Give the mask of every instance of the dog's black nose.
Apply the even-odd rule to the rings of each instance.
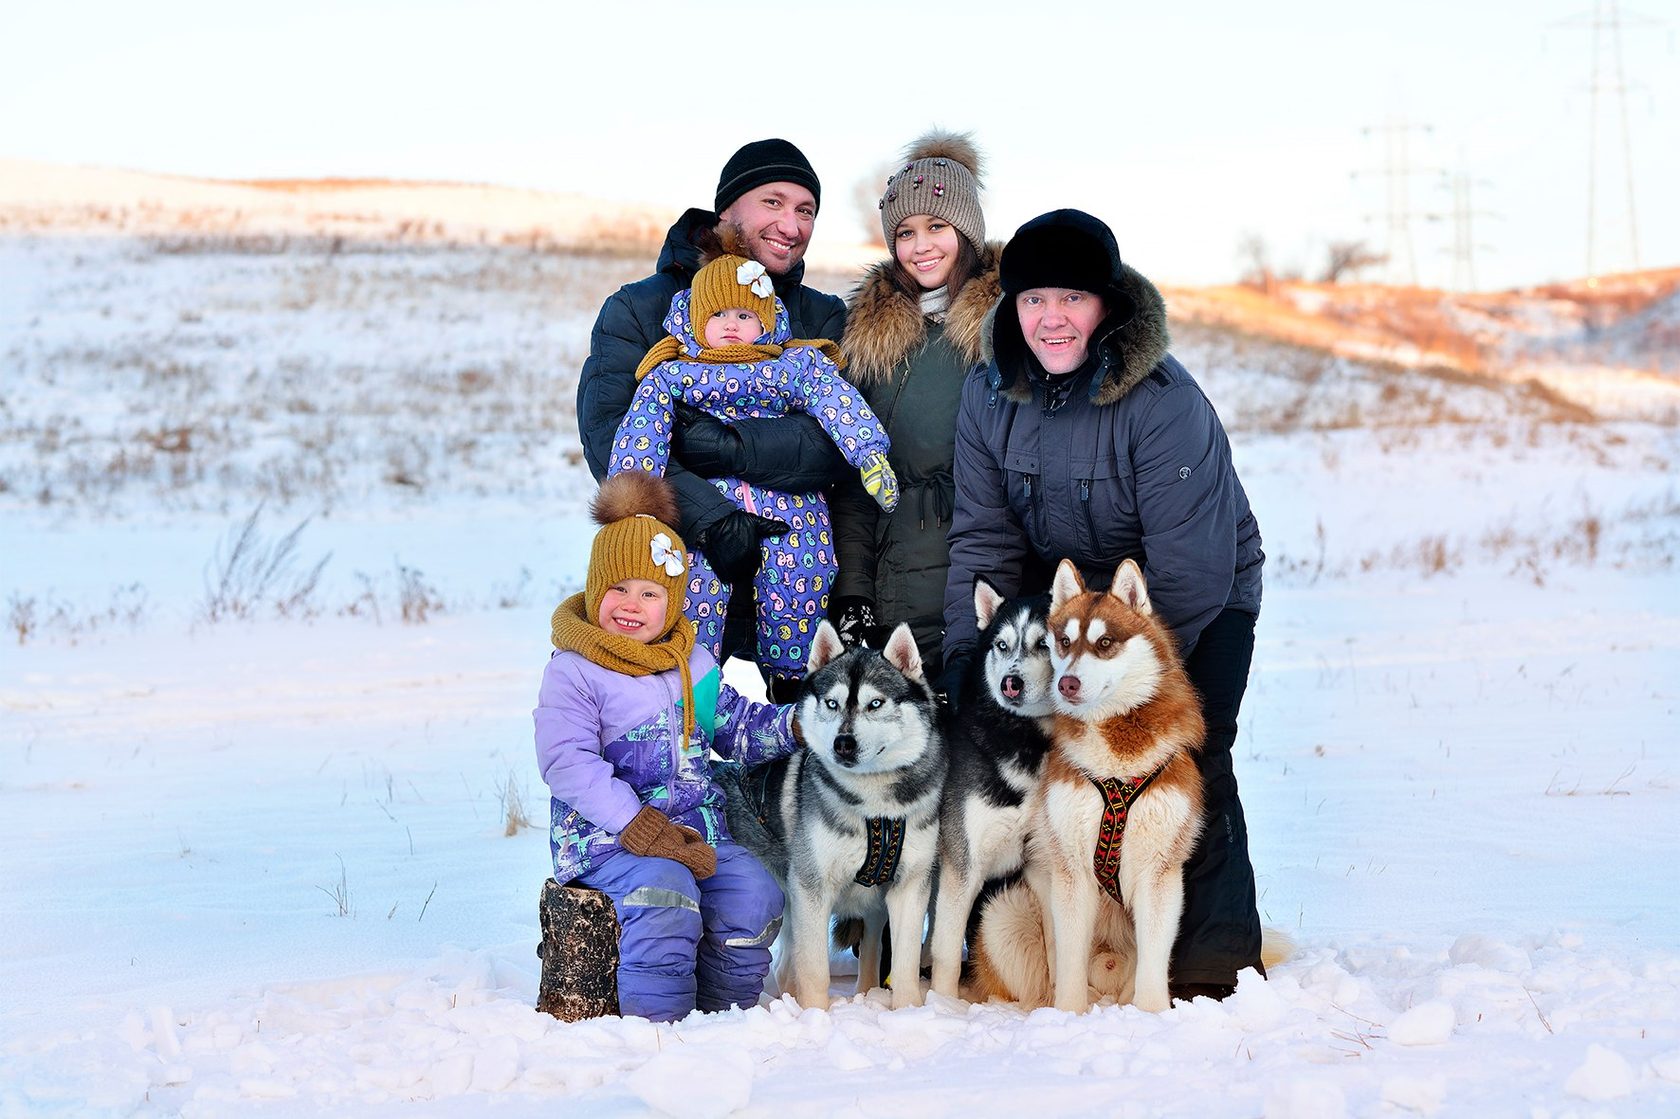
[[[835,737],[833,744],[833,751],[836,761],[842,765],[849,767],[856,764],[859,755],[857,739],[851,734],[840,734]]]
[[[1024,690],[1024,679],[1018,675],[1011,674],[1003,677],[1001,681],[1001,690],[1006,698],[1014,699],[1019,697]]]

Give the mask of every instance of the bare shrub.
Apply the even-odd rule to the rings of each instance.
[[[504,835],[508,837],[516,836],[521,831],[534,826],[524,804],[522,786],[515,771],[510,770],[505,780],[497,784],[497,790],[504,827]]]
[[[320,574],[331,556],[330,552],[305,571],[298,573],[298,539],[310,520],[306,517],[289,532],[275,540],[266,539],[258,526],[263,507],[261,503],[219,546],[206,571],[206,593],[200,614],[210,624],[231,618],[248,619],[265,605],[271,605],[278,615],[313,617],[319,611],[314,601]]]
[[[341,868],[340,877],[336,885],[330,889],[322,886],[316,887],[334,901],[336,908],[336,915],[340,917],[354,917],[354,912],[347,884],[347,872],[341,855],[337,857]]]
[[[498,609],[516,609],[524,607],[529,599],[529,589],[532,578],[529,568],[522,566],[518,580],[513,584],[497,584],[493,589],[493,600]]]
[[[397,565],[398,570],[399,596],[402,620],[406,624],[425,624],[432,612],[442,612],[445,606],[435,587],[427,583],[421,571],[404,565],[399,561]]]
[[[19,646],[26,644],[37,629],[36,600],[34,596],[24,598],[16,592],[12,592],[8,604],[8,625],[16,633]]]

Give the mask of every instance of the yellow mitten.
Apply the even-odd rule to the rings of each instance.
[[[867,455],[860,471],[864,488],[884,510],[890,512],[895,509],[899,499],[899,484],[885,453],[876,451]]]

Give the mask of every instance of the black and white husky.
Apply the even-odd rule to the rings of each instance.
[[[745,773],[746,796],[729,787],[731,832],[781,878],[788,899],[778,974],[784,993],[793,995],[802,1007],[829,1007],[829,929],[833,916],[864,919],[857,990],[863,992],[881,984],[881,933],[884,923],[914,933],[893,936],[892,1008],[920,1004],[920,935],[928,905],[938,838],[940,797],[948,762],[936,702],[925,678],[915,640],[907,624],[895,628],[883,649],[845,648],[837,632],[825,621],[816,633],[796,716],[796,729],[806,749],[780,762]]]
[[[1030,819],[1050,745],[1048,732],[1053,712],[1054,679],[1047,637],[1048,594],[1008,601],[982,578],[975,585],[974,602],[979,633],[974,658],[964,685],[963,701],[949,731],[950,768],[942,800],[939,843],[940,868],[932,934],[932,989],[943,995],[957,997],[964,929],[975,900],[986,881],[1023,870]]]

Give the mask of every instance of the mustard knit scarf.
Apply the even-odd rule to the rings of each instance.
[[[607,633],[585,615],[585,595],[581,591],[562,602],[553,613],[551,621],[551,640],[556,649],[575,652],[601,667],[630,676],[645,676],[675,668],[681,680],[682,737],[678,747],[686,748],[695,726],[693,689],[689,664],[696,638],[692,622],[685,616],[679,617],[670,634],[662,641],[645,644],[620,635]]]
[[[820,350],[843,371],[846,364],[845,356],[835,342],[825,339],[789,341],[787,347],[772,343],[738,344],[717,348],[703,348],[697,356],[690,356],[679,338],[667,335],[651,348],[637,367],[635,376],[638,381],[660,364],[670,360],[693,360],[713,364],[750,363],[780,357],[785,348],[796,346],[809,346]]]

